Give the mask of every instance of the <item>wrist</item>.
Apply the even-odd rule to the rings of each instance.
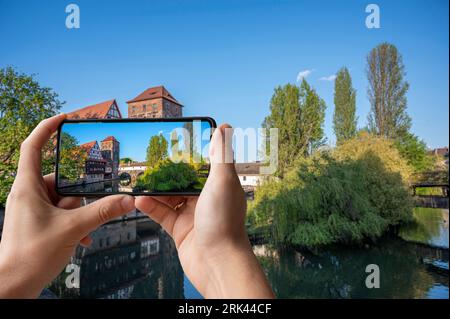
[[[274,296],[263,270],[254,254],[250,243],[247,236],[245,239],[234,243],[230,243],[224,247],[222,253],[212,256],[207,260],[208,278],[208,282],[204,294],[204,298],[273,298]]]
[[[0,251],[0,299],[5,298],[15,299],[16,298],[37,298],[44,286],[36,280],[30,271],[26,271],[27,265],[26,263],[16,263],[14,257],[10,258],[6,258]]]

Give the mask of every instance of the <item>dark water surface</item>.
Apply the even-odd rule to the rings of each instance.
[[[449,298],[448,281],[448,210],[415,209],[416,223],[401,230],[402,238],[411,239],[414,243],[398,238],[385,238],[375,245],[357,248],[336,246],[314,254],[292,250],[280,250],[267,245],[254,245],[254,251],[263,267],[278,297],[285,298]],[[165,233],[151,222],[134,222],[114,226],[105,232],[115,233],[127,228],[136,230],[135,236],[125,243],[116,244],[111,247],[96,247],[86,250],[80,248],[72,262],[79,267],[79,287],[68,288],[67,281],[72,272],[63,272],[51,286],[50,291],[61,298],[203,298],[183,273],[172,241]],[[366,267],[370,264],[376,264],[380,271],[380,289],[370,289],[366,287]]]

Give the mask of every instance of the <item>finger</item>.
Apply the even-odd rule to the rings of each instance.
[[[80,240],[80,244],[85,247],[87,248],[88,247],[92,244],[93,241],[92,238],[88,235],[84,237]]]
[[[173,228],[176,220],[178,216],[177,212],[171,207],[164,203],[154,198],[146,196],[137,196],[135,203],[137,209],[149,216],[152,220],[161,225],[164,230],[171,235],[173,234]]]
[[[81,197],[65,197],[61,198],[56,192],[55,185],[55,174],[51,173],[43,177],[44,183],[47,189],[47,194],[51,202],[55,205],[60,208],[67,209],[72,209],[79,208],[81,204]]]
[[[42,174],[41,171],[41,149],[50,138],[53,132],[55,132],[60,123],[66,118],[66,114],[60,114],[42,121],[41,121],[21,145],[20,155],[18,167],[18,175],[27,173],[27,175],[40,179]]]
[[[53,173],[43,176],[44,183],[47,189],[47,194],[51,202],[55,205],[59,202],[61,198],[60,197],[56,192],[55,185],[55,175],[56,174]]]
[[[185,197],[181,196],[153,196],[150,198],[152,198],[170,207],[170,208],[174,208],[178,205],[186,200]]]
[[[214,132],[211,140],[209,152],[211,164],[211,173],[217,170],[226,170],[231,172],[235,172],[233,151],[232,146],[232,141],[233,131],[230,125],[226,124],[221,124]]]
[[[81,205],[81,197],[64,197],[57,203],[57,207],[62,208],[68,210],[79,208]]]
[[[81,232],[83,236],[93,231],[103,224],[113,219],[129,213],[135,208],[134,197],[127,195],[113,195],[98,200],[86,206],[71,211],[71,214],[74,214],[76,222],[74,228],[77,232]]]

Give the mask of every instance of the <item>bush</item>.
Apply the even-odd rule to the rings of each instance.
[[[386,170],[390,172],[395,172],[401,175],[403,182],[408,183],[413,172],[411,167],[398,150],[394,141],[381,137],[376,136],[364,131],[362,131],[354,138],[348,140],[338,147],[333,150],[333,157],[339,160],[349,159],[356,160],[366,155],[367,152],[371,152],[381,160]]]
[[[391,144],[383,140],[367,136],[365,140],[353,139],[329,153],[325,152],[317,153],[309,158],[299,160],[282,181],[267,181],[256,191],[255,198],[250,207],[250,212],[258,225],[271,225],[273,241],[277,244],[314,247],[336,243],[360,243],[367,239],[375,239],[380,236],[391,226],[411,220],[412,212],[412,201],[402,175],[407,175],[406,165],[394,148],[387,147]],[[357,142],[358,148],[349,147]]]
[[[196,185],[198,182],[197,173],[190,165],[182,162],[178,163],[175,163],[169,160],[163,160],[153,167],[146,170],[143,176],[138,179],[137,186],[138,188],[142,188],[153,191],[172,191],[185,190]]]

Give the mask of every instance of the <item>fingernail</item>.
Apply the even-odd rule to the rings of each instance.
[[[125,211],[130,211],[134,209],[135,207],[135,201],[134,197],[129,195],[125,195],[122,199],[121,203],[122,207]]]
[[[224,133],[225,135],[226,129],[232,129],[232,126],[228,124],[224,123],[226,124],[223,124],[219,126],[219,129],[223,135]]]

